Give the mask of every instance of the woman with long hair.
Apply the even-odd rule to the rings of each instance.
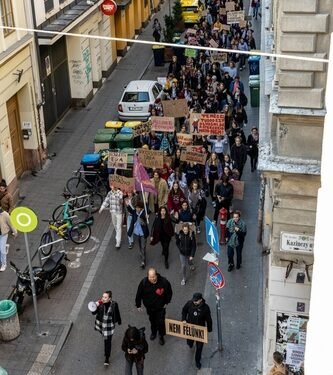
[[[205,194],[203,190],[199,188],[199,184],[197,180],[193,180],[188,193],[188,201],[193,213],[193,218],[195,219],[196,229],[196,230],[199,235],[200,231],[200,224],[202,220],[205,215],[206,207],[207,203],[205,198]]]
[[[151,245],[154,245],[160,242],[162,247],[162,254],[165,258],[165,266],[168,270],[169,266],[168,260],[169,258],[169,247],[171,239],[174,234],[174,230],[172,222],[169,214],[167,208],[163,206],[164,207],[160,207],[157,215],[153,223],[152,230],[152,235],[150,239],[151,241]]]
[[[186,200],[185,196],[182,190],[180,189],[178,180],[177,182],[176,180],[173,184],[168,196],[168,204],[167,204],[170,214],[174,214],[174,213],[179,211],[181,208],[182,203]]]
[[[209,192],[212,199],[213,206],[214,204],[215,206],[214,197],[214,187],[215,181],[216,181],[221,178],[222,174],[222,165],[216,153],[212,152],[210,159],[206,162],[205,169],[205,173],[206,181],[209,186]]]

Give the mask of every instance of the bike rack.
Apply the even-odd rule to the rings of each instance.
[[[51,254],[47,256],[42,257],[41,253],[41,249],[54,244],[59,243],[61,242],[62,248],[61,252],[62,251],[65,252],[64,243],[65,240],[63,238],[59,238],[61,239],[58,239],[49,243],[39,246],[37,251],[38,253],[38,255],[40,266],[42,266],[42,261],[49,258],[51,255]]]

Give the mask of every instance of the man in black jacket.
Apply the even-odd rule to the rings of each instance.
[[[113,332],[114,334],[115,325],[117,322],[121,326],[121,319],[119,310],[118,303],[112,300],[112,291],[107,291],[103,293],[102,299],[97,302],[97,309],[91,313],[96,316],[95,323],[95,330],[99,331],[102,335],[104,339],[104,344],[105,358],[104,365],[109,367],[109,359],[111,351],[111,347]]]
[[[245,145],[242,142],[241,138],[237,136],[235,139],[235,144],[231,146],[231,150],[230,155],[232,160],[234,164],[234,167],[237,168],[240,174],[238,179],[242,179],[241,178],[243,171],[247,158],[247,149]]]
[[[188,301],[184,306],[182,310],[182,321],[184,322],[191,323],[196,325],[207,326],[208,333],[212,331],[212,320],[209,306],[206,303],[201,293],[194,293],[192,300]],[[203,343],[196,340],[196,349],[195,358],[196,366],[199,370],[201,367],[201,356],[203,348]],[[187,345],[192,349],[194,342],[193,340],[187,340]]]
[[[214,221],[217,222],[219,214],[220,209],[223,207],[227,209],[229,216],[229,212],[233,197],[233,186],[229,181],[229,180],[228,176],[223,175],[222,178],[222,182],[217,184],[216,184],[215,188],[216,204],[214,214]]]
[[[139,311],[142,311],[141,302],[145,306],[148,314],[151,325],[151,333],[150,340],[155,340],[158,331],[159,334],[159,343],[164,346],[165,326],[165,319],[166,305],[170,303],[172,296],[172,290],[171,285],[168,280],[157,273],[156,269],[150,268],[148,271],[148,275],[139,284],[135,300],[136,306]]]

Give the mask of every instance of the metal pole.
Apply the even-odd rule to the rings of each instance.
[[[220,295],[219,291],[216,291],[216,306],[217,320],[217,324],[218,342],[218,351],[222,351],[223,350],[222,345],[222,333],[221,314],[221,308],[220,299]]]
[[[145,192],[143,190],[143,186],[141,181],[140,185],[141,183],[141,190],[143,198],[144,207],[147,221],[148,225],[149,223],[149,216],[147,210],[145,196]]]
[[[27,233],[24,233],[25,244],[26,246],[26,250],[28,262],[29,272],[31,281],[31,285],[33,301],[35,316],[36,323],[37,327],[37,332],[39,335],[40,331],[40,326],[37,307],[37,302],[36,291],[33,273],[31,260]]]

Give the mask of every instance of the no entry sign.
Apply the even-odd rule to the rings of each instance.
[[[225,283],[224,277],[220,269],[217,267],[215,263],[211,262],[209,262],[208,265],[208,269],[210,280],[212,284],[215,288],[216,290],[220,289],[224,287]]]

